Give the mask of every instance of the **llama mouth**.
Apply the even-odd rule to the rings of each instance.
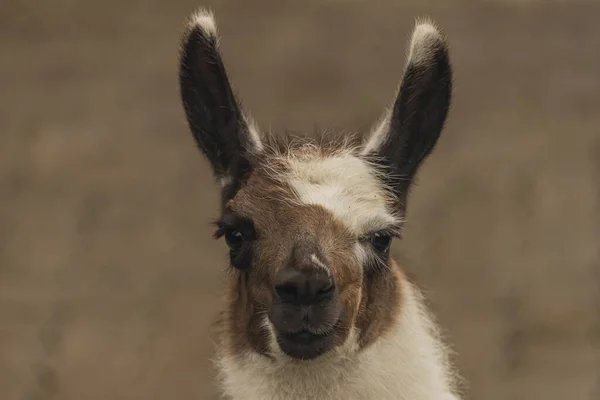
[[[304,330],[294,333],[281,335],[287,339],[294,342],[299,343],[304,343],[308,344],[323,338],[327,336],[327,334],[315,334],[310,332],[306,330]]]
[[[305,360],[311,360],[329,351],[334,345],[335,339],[335,335],[333,332],[324,334],[315,334],[305,330],[293,333],[279,333],[277,336],[277,341],[282,351],[289,356],[296,359]]]

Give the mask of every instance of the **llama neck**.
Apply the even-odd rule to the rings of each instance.
[[[371,400],[457,400],[458,396],[453,393],[453,378],[444,346],[438,335],[437,328],[424,307],[421,295],[417,288],[404,280],[401,311],[393,328],[367,348],[357,351],[349,346],[333,354],[308,362],[298,362],[279,356],[274,360],[252,352],[234,355],[227,351],[221,351],[217,360],[224,393],[231,400],[274,400],[295,399],[299,400],[318,399],[329,400],[345,398]],[[351,335],[349,342],[355,339]]]

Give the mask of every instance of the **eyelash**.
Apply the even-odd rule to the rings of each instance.
[[[389,237],[396,238],[400,237],[400,235],[396,230],[392,229],[381,229],[383,230],[372,231],[359,237],[360,242],[365,242],[370,240],[373,236],[377,234],[391,236]]]
[[[217,240],[224,236],[226,231],[228,228],[224,226],[218,225],[217,224],[217,229],[213,234],[213,238]]]
[[[214,239],[219,239],[225,235],[228,231],[236,230],[242,233],[246,239],[251,239],[255,234],[253,225],[251,221],[243,219],[239,220],[239,222],[237,216],[232,222],[231,218],[225,218],[225,220],[217,220],[212,224],[217,227],[216,231],[212,234]]]
[[[243,238],[244,241],[247,241],[256,239],[256,233],[254,230],[253,225],[248,226],[246,225],[240,227],[238,223],[234,224],[222,221],[218,221],[214,224],[217,226],[217,230],[213,234],[213,239],[217,240],[224,236],[226,237],[230,233],[239,232]]]

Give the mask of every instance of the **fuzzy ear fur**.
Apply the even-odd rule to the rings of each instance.
[[[420,165],[433,149],[439,137],[445,123],[451,100],[452,82],[452,69],[449,61],[448,48],[445,37],[431,21],[418,21],[412,34],[407,64],[397,97],[392,107],[374,130],[367,138],[362,149],[362,156],[371,157],[385,169],[390,179],[390,185],[401,199],[405,198],[416,173]]]
[[[253,156],[262,151],[262,144],[258,133],[245,116],[232,90],[218,47],[218,40],[215,19],[210,11],[200,10],[192,16],[183,40],[180,58],[180,68],[179,77],[181,97],[190,129],[200,149],[210,162],[214,173],[224,190],[231,186],[237,186],[245,174],[251,169]]]

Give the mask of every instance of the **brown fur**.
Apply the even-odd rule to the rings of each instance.
[[[356,325],[360,332],[359,343],[359,347],[363,348],[371,344],[387,332],[393,325],[395,321],[395,316],[399,315],[402,283],[404,275],[391,258],[387,267],[382,271],[374,271],[366,276],[363,282],[362,294],[363,294],[356,322]]]

